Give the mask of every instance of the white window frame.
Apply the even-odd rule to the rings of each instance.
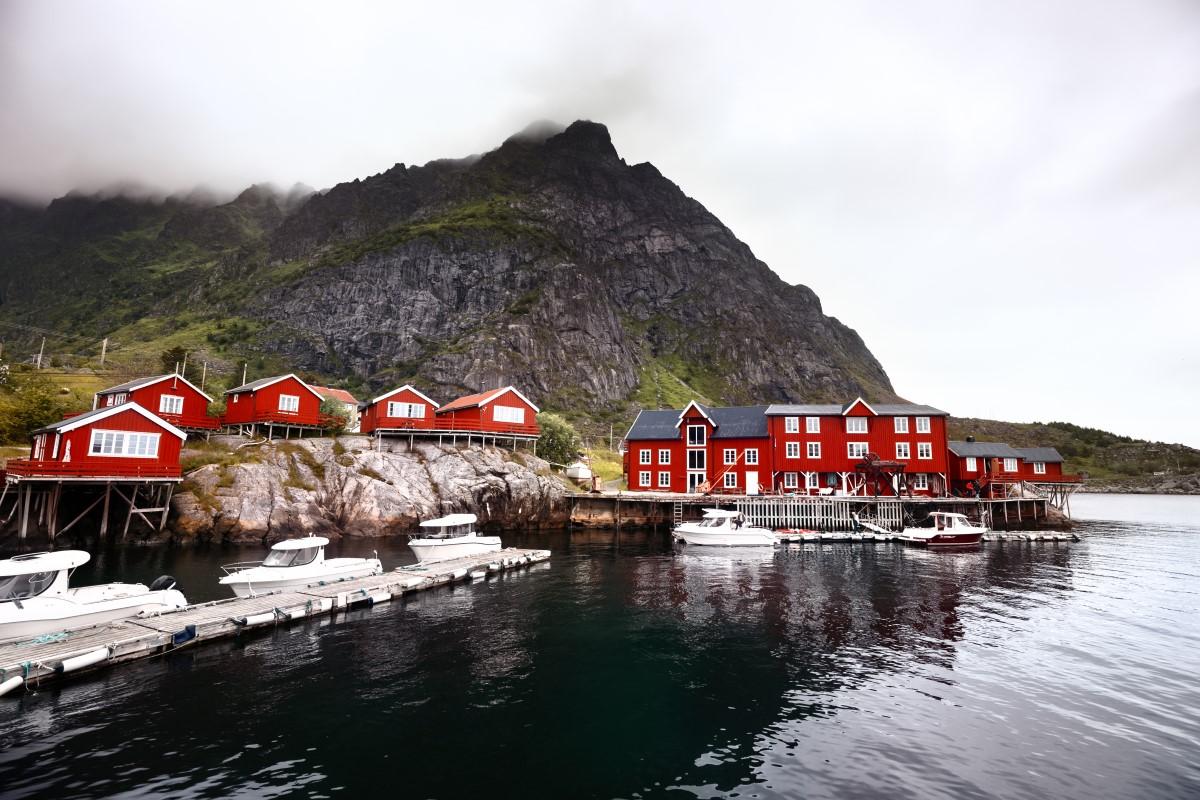
[[[799,416],[787,416],[785,419],[785,433],[799,433]]]
[[[869,442],[847,442],[847,456],[851,459],[864,459],[869,452]]]
[[[231,397],[233,397],[233,404],[237,404],[239,400],[240,394],[235,394]]]
[[[795,489],[799,488],[798,477],[798,473],[794,472],[785,472],[783,483],[785,489]]]
[[[933,447],[931,442],[917,442],[917,458],[920,460],[932,460],[933,456]]]
[[[119,393],[108,396],[106,406],[111,407],[118,406],[128,401],[128,393]]]
[[[821,418],[816,416],[806,417],[806,433],[820,433],[821,423]]]
[[[1018,471],[1017,460],[1016,458],[1003,458],[1003,471],[1009,473],[1014,473]]]
[[[639,487],[646,488],[651,488],[651,471],[639,471]]]
[[[723,451],[723,465],[732,465],[737,463],[737,452],[735,448],[725,448]]]
[[[868,417],[846,417],[846,430],[847,434],[866,434],[869,432]]]
[[[759,464],[759,450],[756,448],[747,448],[744,452],[745,464],[748,466],[755,466]]]
[[[800,459],[800,442],[785,442],[785,457],[789,459]]]
[[[928,475],[925,473],[913,473],[913,489],[927,491],[929,487],[928,482]]]
[[[40,434],[34,438],[34,443],[32,455],[32,460],[41,460],[44,458],[46,434]]]
[[[816,472],[806,473],[806,489],[819,489],[819,481],[820,473]]]
[[[299,402],[300,398],[296,395],[280,394],[278,401],[278,410],[283,413],[298,413],[299,409]]]
[[[896,460],[911,460],[911,447],[909,442],[895,442]]]
[[[1038,475],[1042,475],[1046,474],[1046,462],[1042,462],[1035,461],[1033,464],[1033,470],[1034,474]]]
[[[670,465],[671,461],[671,451],[668,449],[658,449],[658,461],[660,465]]]
[[[158,457],[160,434],[128,431],[117,431],[97,428],[92,430],[88,448],[89,457],[98,457],[148,458],[153,459]]]
[[[965,470],[968,472],[974,472],[978,470],[978,463],[976,457],[965,457]]]
[[[658,488],[670,488],[671,484],[671,475],[670,471],[660,471],[658,474]]]
[[[414,403],[395,401],[388,401],[386,416],[390,418],[405,418],[422,419],[426,416],[425,412],[426,406],[422,403]]]
[[[159,413],[164,414],[183,415],[184,397],[182,396],[164,394],[160,396]],[[167,407],[172,405],[172,408]]]
[[[648,448],[639,450],[639,465],[650,465],[652,462],[652,450]]]
[[[497,404],[493,406],[493,422],[522,425],[525,424],[525,407],[511,406]]]
[[[723,488],[737,488],[737,473],[733,471],[728,471],[724,473],[723,482]]]
[[[930,421],[930,417],[926,416],[916,416],[916,433],[930,433],[931,429]]]
[[[688,450],[687,470],[694,472],[703,472],[707,470],[707,464],[706,451],[701,449]],[[700,462],[699,466],[693,466],[693,460],[694,456]]]
[[[687,425],[687,446],[692,447],[701,447],[706,445],[706,429],[704,425]],[[693,431],[699,430],[698,441],[694,441]]]
[[[806,450],[808,459],[821,459],[821,442],[807,442],[807,448]]]
[[[901,417],[899,416],[894,418],[894,432],[900,434],[905,434],[909,433],[909,419],[905,416]]]

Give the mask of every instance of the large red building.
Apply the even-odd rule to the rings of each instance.
[[[1063,458],[1054,447],[1015,448],[1005,443],[968,441],[952,441],[948,443],[952,492],[968,496],[1002,497],[1010,493],[1010,487],[1023,482],[1036,483],[1079,483],[1079,475],[1063,474]]]
[[[208,414],[208,406],[214,400],[180,374],[169,374],[134,380],[96,392],[92,409],[106,408],[133,402],[183,430],[204,432],[215,430],[220,427],[220,419]]]
[[[368,433],[391,431],[428,431],[436,428],[435,413],[440,405],[412,386],[407,384],[382,395],[363,405],[360,412],[361,432]]]
[[[501,434],[507,436],[536,438],[541,433],[537,421],[538,408],[513,386],[460,397],[435,410],[435,429],[453,432],[477,432]]]
[[[319,412],[323,398],[315,389],[293,374],[260,379],[226,391],[226,410],[222,418],[224,425],[256,425],[261,424],[277,426],[320,427],[328,420]]]

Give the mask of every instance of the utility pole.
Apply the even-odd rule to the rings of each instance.
[[[205,386],[206,375],[207,369],[207,363],[208,362],[204,361],[202,367],[201,391],[203,391]]]
[[[610,452],[613,448],[613,425],[614,424],[610,423],[610,448],[609,446]]]
[[[46,340],[44,336],[42,339],[41,345],[37,359],[37,368],[39,371],[42,367],[42,363],[45,343]]]
[[[182,367],[182,371],[178,373],[185,378],[186,374],[186,370],[188,353],[185,351]]]
[[[106,358],[106,354],[108,342],[108,338],[107,337],[102,340],[102,351],[100,357],[100,366],[103,367],[105,363]]]
[[[244,361],[243,372],[243,377],[241,385],[245,385],[247,376],[247,368],[248,364]]]

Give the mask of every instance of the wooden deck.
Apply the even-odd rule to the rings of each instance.
[[[791,545],[814,544],[896,542],[905,541],[897,534],[830,532],[789,533],[777,532],[777,536],[781,544]],[[1047,531],[1023,531],[1015,532],[991,531],[983,535],[983,542],[1076,542],[1081,540],[1078,535],[1069,532]]]
[[[370,577],[309,586],[301,590],[272,593],[250,598],[232,598],[193,605],[179,611],[42,637],[33,640],[0,644],[0,688],[13,677],[21,677],[27,689],[64,675],[63,661],[93,654],[97,662],[74,670],[67,664],[69,674],[167,653],[178,648],[234,635],[242,631],[274,626],[305,618],[337,612],[358,605],[374,605],[407,594],[459,581],[464,581],[548,560],[550,551],[507,548],[499,552],[401,568]],[[22,688],[19,683],[7,689],[9,694]]]

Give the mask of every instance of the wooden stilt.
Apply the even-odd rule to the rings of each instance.
[[[23,491],[22,510],[22,516],[19,534],[19,539],[23,540],[27,538],[30,506],[30,494],[31,488],[28,483],[23,487],[19,487],[19,491]]]
[[[135,484],[130,498],[129,499],[129,507],[121,538],[122,542],[124,540],[128,533],[132,517],[134,513],[139,486]]]
[[[170,503],[173,492],[174,484],[166,484],[164,491],[165,496],[162,504],[163,509],[158,529],[160,533],[165,527],[170,507]]]
[[[103,507],[99,533],[100,541],[105,541],[107,537],[109,519],[110,501],[112,486],[111,482],[106,482],[103,497]]]

